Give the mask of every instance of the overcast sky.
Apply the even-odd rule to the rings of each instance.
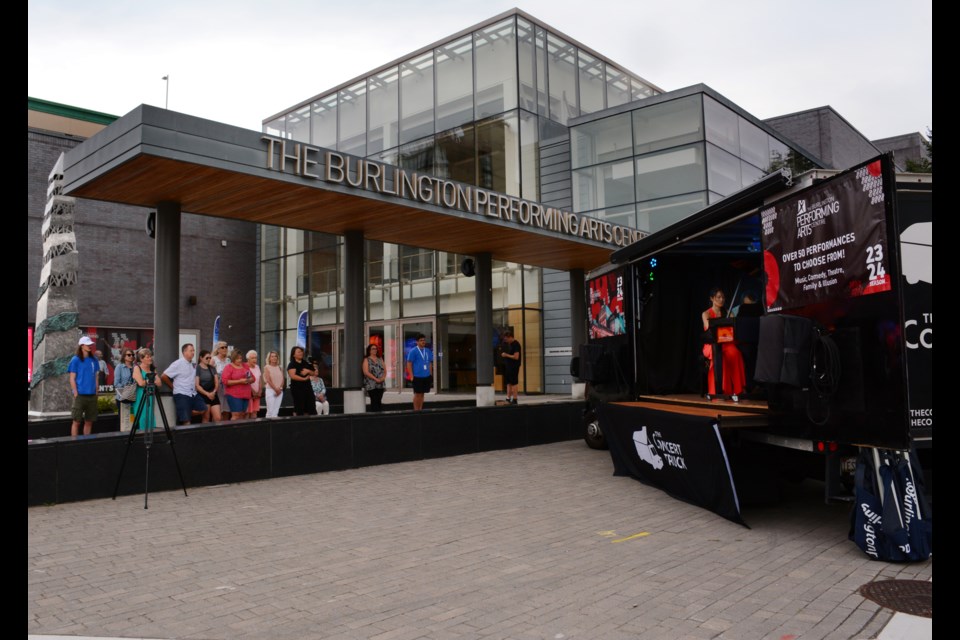
[[[870,140],[932,129],[932,0],[800,0],[788,3],[765,0],[602,0],[574,1],[428,0],[271,0],[167,0],[161,3],[111,0],[28,0],[28,96],[120,116],[145,103],[188,114],[259,131],[263,120],[335,86],[515,6],[667,91],[703,82],[760,119],[829,105]]]

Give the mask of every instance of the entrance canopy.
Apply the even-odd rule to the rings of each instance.
[[[591,269],[607,262],[613,250],[632,241],[622,227],[485,190],[424,175],[287,140],[283,141],[257,132],[149,106],[142,105],[67,153],[64,160],[64,193],[69,196],[156,208],[160,202],[176,202],[184,212],[342,235],[349,231],[360,231],[364,238],[470,255],[487,252],[495,259],[558,269]]]

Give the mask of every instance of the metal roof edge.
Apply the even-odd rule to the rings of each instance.
[[[41,99],[28,97],[28,111],[35,111],[77,120],[90,122],[100,124],[109,125],[120,117],[86,109],[75,107]]]
[[[615,264],[632,262],[706,232],[722,223],[729,222],[733,215],[746,212],[761,205],[766,198],[783,190],[792,184],[789,174],[781,170],[770,174],[758,181],[702,209],[698,212],[663,229],[647,236],[630,245],[612,253],[610,261]]]

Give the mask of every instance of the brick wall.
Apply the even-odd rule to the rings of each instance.
[[[200,330],[201,345],[209,349],[215,316],[221,315],[221,338],[244,349],[256,348],[256,284],[257,278],[256,225],[249,222],[221,219],[184,213],[181,224],[180,327],[185,330]],[[76,234],[79,263],[80,296],[78,301],[81,326],[147,328],[153,327],[153,287],[154,243],[145,233],[145,220],[150,209],[89,200],[78,200],[76,208]],[[59,155],[77,145],[82,140],[71,136],[28,129],[28,226],[27,323],[34,322],[42,256],[41,228],[49,174]],[[188,305],[187,298],[192,295],[198,299],[195,306]]]

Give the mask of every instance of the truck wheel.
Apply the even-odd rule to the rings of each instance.
[[[596,418],[593,418],[586,426],[584,435],[584,439],[587,445],[593,449],[607,449],[608,447],[601,429]]]

